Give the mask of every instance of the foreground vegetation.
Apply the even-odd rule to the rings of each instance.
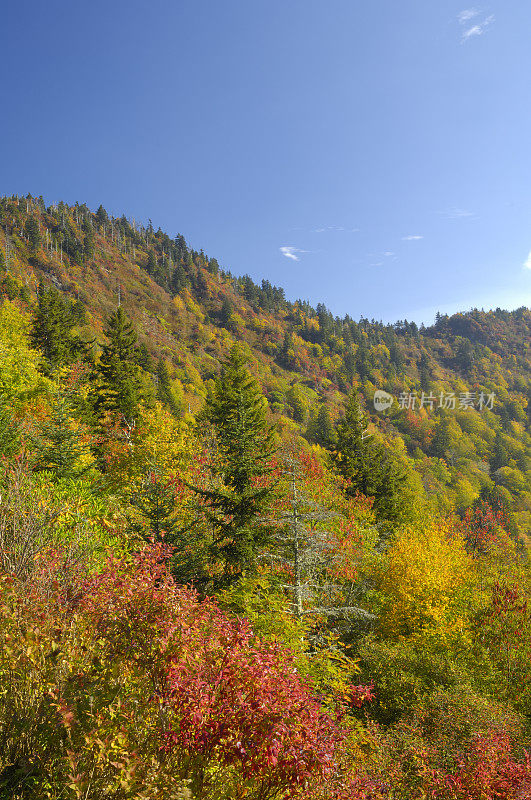
[[[286,302],[279,290],[220,273],[218,263],[159,233],[79,207],[51,208],[31,198],[3,200],[2,301],[0,308],[0,637],[0,798],[143,798],[360,800],[364,798],[523,798],[531,792],[529,741],[531,714],[529,524],[529,311],[440,319],[432,330],[335,320],[325,310]],[[478,392],[498,393],[492,410],[392,410],[379,417],[368,413],[374,389],[462,392],[469,379]],[[104,258],[121,273],[106,295],[96,274]],[[159,308],[146,312],[146,297]]]

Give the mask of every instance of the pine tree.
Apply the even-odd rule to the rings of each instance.
[[[173,271],[170,281],[170,288],[172,293],[176,294],[180,293],[183,289],[187,287],[189,282],[187,275],[182,265],[179,262]]]
[[[158,264],[156,256],[154,250],[149,250],[148,257],[146,265],[146,270],[150,275],[154,276],[158,271]]]
[[[344,418],[340,420],[336,426],[337,444],[332,457],[339,471],[349,482],[349,494],[359,492],[374,499],[374,509],[380,518],[389,521],[394,521],[403,516],[401,493],[405,477],[398,463],[382,445],[373,443],[367,431],[368,421],[362,408],[356,391],[352,391],[348,398]]]
[[[109,224],[109,220],[108,215],[104,207],[100,205],[96,212],[96,222],[99,228],[100,228]]]
[[[502,467],[507,466],[509,457],[503,441],[503,437],[500,431],[496,431],[495,440],[491,457],[489,461],[491,472],[495,472]]]
[[[329,410],[326,404],[322,403],[319,409],[316,420],[316,441],[323,447],[328,449],[333,446],[335,439],[335,431],[331,419]]]
[[[133,521],[130,525],[131,529],[146,540],[163,541],[171,545],[174,540],[174,535],[178,528],[175,510],[175,493],[170,482],[164,478],[155,464],[146,474],[139,489],[132,494],[130,501],[132,506],[141,517],[142,521]]]
[[[360,404],[357,392],[353,390],[348,397],[344,418],[339,420],[336,426],[337,443],[334,458],[336,465],[343,476],[351,481],[353,487],[365,495],[372,496],[371,492],[374,482],[374,477],[371,473],[369,445],[367,439],[367,419]]]
[[[136,351],[136,361],[139,366],[145,371],[150,373],[154,373],[155,365],[154,360],[149,351],[145,343],[141,343]]]
[[[206,516],[213,532],[210,556],[214,563],[221,565],[223,573],[217,582],[217,586],[227,586],[239,578],[245,570],[255,567],[257,554],[267,539],[267,529],[260,519],[271,497],[272,487],[266,477],[271,473],[270,460],[273,453],[272,430],[266,419],[266,401],[256,381],[248,372],[246,358],[236,344],[224,365],[222,373],[207,401],[203,416],[212,426],[218,451],[218,462],[213,468],[215,483],[209,490],[191,487],[196,494],[206,505]]]
[[[87,465],[80,464],[81,458],[89,452],[89,448],[80,441],[79,431],[72,424],[72,407],[68,398],[59,395],[54,400],[49,419],[43,423],[37,435],[31,438],[35,451],[35,469],[40,470],[48,470],[53,474],[56,480],[67,478],[74,479],[80,477],[88,469]]]
[[[103,346],[103,351],[96,369],[96,376],[98,383],[96,390],[96,410],[100,413],[106,411],[117,414],[128,424],[132,424],[138,415],[139,405],[141,398],[141,382],[137,360],[136,342],[137,338],[136,333],[130,321],[120,305],[109,320],[105,333],[109,340],[107,344]]]
[[[370,351],[366,338],[363,334],[356,355],[356,370],[362,381],[366,380],[370,373],[372,366],[371,364]]]
[[[233,305],[227,297],[224,297],[222,303],[220,311],[220,318],[221,324],[225,327],[230,327],[231,317],[233,313]]]
[[[29,242],[30,251],[34,253],[38,250],[41,242],[41,238],[38,223],[36,219],[31,217],[25,222],[25,233],[28,238]]]
[[[423,352],[420,359],[418,364],[419,372],[420,384],[422,391],[427,392],[429,391],[431,374],[430,373],[429,360],[427,354]]]
[[[71,332],[78,320],[71,302],[64,298],[55,287],[45,288],[42,283],[39,287],[37,299],[37,307],[34,313],[32,322],[31,339],[34,346],[41,350],[46,360],[48,369],[52,370],[70,362],[83,352],[83,346],[80,340]]]

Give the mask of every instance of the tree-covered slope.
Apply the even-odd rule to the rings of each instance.
[[[425,491],[430,502],[446,512],[454,508],[463,516],[479,501],[495,494],[511,512],[511,526],[524,538],[529,535],[531,520],[531,311],[523,307],[515,311],[472,311],[438,318],[428,329],[406,320],[391,325],[372,320],[334,317],[322,303],[315,310],[305,301],[287,302],[283,290],[263,280],[259,287],[248,276],[236,277],[203,252],[190,249],[183,236],[171,236],[123,217],[113,218],[101,207],[94,213],[82,204],[46,206],[41,198],[10,198],[0,201],[0,244],[1,292],[29,311],[36,306],[38,286],[55,287],[74,303],[71,328],[97,353],[105,341],[105,322],[120,302],[132,321],[144,357],[143,370],[157,382],[157,363],[161,358],[174,402],[184,411],[198,412],[222,359],[235,341],[245,344],[270,409],[284,431],[296,431],[313,444],[333,450],[336,442],[335,423],[341,414],[346,395],[354,384],[364,399],[372,437],[396,454],[412,477],[415,491]],[[372,398],[378,388],[396,398],[388,411],[376,414]]]

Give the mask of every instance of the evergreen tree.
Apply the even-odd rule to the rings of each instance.
[[[96,222],[99,228],[109,225],[109,219],[106,211],[104,207],[100,205],[96,212]]]
[[[256,381],[248,372],[246,358],[236,344],[232,349],[212,392],[208,397],[203,416],[212,426],[218,450],[217,464],[213,468],[215,483],[209,490],[191,487],[206,506],[206,516],[213,532],[210,556],[213,562],[221,566],[223,574],[217,579],[216,586],[227,586],[239,578],[245,570],[255,567],[258,552],[267,540],[267,529],[260,519],[270,500],[272,488],[266,478],[271,473],[270,460],[273,453],[272,430],[266,419],[266,401]]]
[[[362,381],[366,380],[368,377],[372,368],[370,356],[370,350],[365,336],[362,336],[356,355],[356,370]]]
[[[293,337],[293,333],[287,330],[284,335],[283,341],[279,355],[279,362],[287,369],[292,369],[295,364],[295,353]]]
[[[154,276],[158,271],[158,263],[157,258],[155,252],[151,249],[148,254],[148,257],[146,265],[146,270],[150,275]]]
[[[141,343],[136,351],[136,361],[139,366],[145,371],[150,373],[154,372],[155,366],[154,360],[149,351],[145,343]]]
[[[33,316],[31,335],[31,339],[34,346],[41,350],[46,360],[48,369],[53,369],[71,362],[75,357],[83,352],[82,342],[71,332],[78,320],[72,303],[64,298],[55,287],[45,288],[41,282],[38,292],[37,307]]]
[[[332,448],[335,438],[335,431],[331,419],[329,410],[326,404],[322,404],[319,409],[317,416],[317,440],[320,445],[325,448]]]
[[[87,470],[87,466],[80,465],[80,459],[89,452],[89,448],[80,441],[79,431],[72,424],[72,407],[70,402],[65,396],[57,396],[52,405],[50,417],[41,426],[40,430],[36,436],[32,437],[36,458],[35,469],[40,470],[49,470],[57,480],[64,478],[74,479],[80,477]]]
[[[430,380],[431,376],[429,364],[429,360],[427,354],[423,352],[420,359],[418,364],[419,372],[420,384],[422,391],[429,392],[430,386]]]
[[[29,217],[25,224],[25,233],[28,238],[29,242],[30,251],[34,253],[38,250],[41,242],[41,239],[38,222],[34,217]]]
[[[455,359],[458,368],[464,372],[468,372],[473,368],[475,356],[474,349],[472,342],[468,339],[460,337],[456,337],[455,346],[456,344],[456,355]]]
[[[491,472],[495,472],[502,467],[507,466],[509,457],[503,441],[503,437],[500,431],[496,432],[495,440],[491,457],[489,461]]]
[[[313,411],[313,417],[308,425],[307,434],[308,438],[325,448],[330,449],[335,445],[336,439],[335,429],[332,423],[329,410],[326,404],[322,403],[319,407],[316,415]]]
[[[231,317],[234,309],[232,304],[228,298],[224,296],[222,303],[220,311],[220,319],[221,323],[225,328],[230,326]]]
[[[127,423],[131,424],[137,418],[141,394],[141,383],[137,359],[136,342],[137,338],[136,333],[121,305],[110,318],[105,332],[109,342],[104,346],[96,372],[98,383],[96,390],[96,408],[98,412],[106,411],[117,414]]]
[[[393,341],[389,347],[390,359],[392,365],[394,365],[397,374],[399,375],[403,373],[405,364],[405,360],[401,349],[395,340]]]
[[[170,281],[170,289],[173,294],[177,294],[187,287],[188,283],[188,278],[183,266],[179,262],[173,271]]]
[[[171,545],[178,527],[175,510],[175,492],[170,482],[163,477],[158,467],[154,466],[145,476],[139,489],[131,494],[130,504],[140,516],[142,521],[132,521],[129,527],[147,541],[163,541]]]
[[[340,420],[336,426],[337,445],[333,455],[333,459],[339,471],[349,482],[349,492],[353,494],[359,492],[374,499],[374,509],[381,518],[392,522],[401,516],[400,503],[400,492],[404,477],[397,463],[382,445],[372,443],[367,431],[367,419],[360,403],[357,393],[354,389],[348,397],[344,418]]]

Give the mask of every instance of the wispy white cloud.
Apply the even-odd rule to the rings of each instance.
[[[331,231],[332,232],[344,231],[346,230],[344,226],[330,225],[328,226],[322,226],[315,229],[312,231],[318,233],[327,232]]]
[[[424,238],[424,236],[419,234],[412,234],[402,237],[403,242],[404,241],[416,241],[420,240]]]
[[[296,261],[300,260],[299,254],[305,253],[309,251],[307,251],[293,246],[281,246],[279,249],[283,256],[289,259]]]
[[[468,23],[472,19],[478,16],[480,12],[474,8],[470,8],[462,11],[458,14],[458,19],[460,24],[464,25]]]
[[[386,257],[391,257],[395,256],[395,253],[392,251],[386,251],[382,254]]]
[[[487,30],[491,26],[495,19],[495,15],[489,15],[482,20],[464,30],[462,34],[461,41],[463,43],[474,37],[478,37],[483,35]]]
[[[440,212],[445,218],[456,220],[474,217],[476,215],[472,211],[465,209],[457,207],[453,207],[445,211]]]
[[[531,251],[523,265],[525,269],[527,269],[531,270]]]

